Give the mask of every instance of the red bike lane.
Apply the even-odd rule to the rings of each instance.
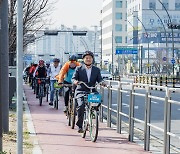
[[[44,97],[42,106],[39,106],[39,100],[35,98],[32,89],[28,86],[24,84],[24,89],[27,101],[29,107],[33,122],[38,142],[43,154],[77,154],[81,153],[90,154],[94,153],[95,154],[99,153],[108,154],[137,154],[150,153],[144,151],[142,147],[134,143],[129,142],[126,135],[119,134],[114,130],[110,128],[107,128],[105,124],[100,123],[99,134],[96,143],[91,142],[88,131],[85,139],[81,138],[81,134],[78,134],[76,126],[74,130],[70,128],[67,124],[67,118],[63,112],[64,102],[62,96],[60,99],[59,110],[54,109],[54,108],[49,106]]]

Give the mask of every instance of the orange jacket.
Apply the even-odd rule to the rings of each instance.
[[[67,73],[69,69],[70,63],[71,63],[73,62],[69,61],[65,63],[61,69],[59,73],[56,77],[56,78],[60,84],[61,83],[62,83],[66,74]],[[80,66],[80,63],[75,61],[73,63],[77,64],[76,65],[76,66]]]

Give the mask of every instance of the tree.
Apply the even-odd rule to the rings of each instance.
[[[52,0],[23,0],[23,25],[24,43],[23,41],[24,46],[27,46],[28,43],[32,42],[32,39],[36,39],[34,37],[34,35],[36,32],[37,31],[45,25],[49,24],[44,22],[43,22],[45,18],[49,14],[53,7],[53,4],[56,2]],[[16,24],[17,14],[16,10],[17,6],[17,0],[9,0],[9,63],[10,65],[14,65],[14,59],[16,56]]]

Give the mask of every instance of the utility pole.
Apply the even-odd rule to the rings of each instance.
[[[9,86],[8,67],[8,61],[9,63],[8,56],[8,16],[8,1],[6,0],[0,0],[0,151],[3,151],[2,140],[2,134],[3,132],[7,133],[9,130],[9,90]]]
[[[16,47],[17,53],[17,152],[15,153],[19,154],[23,154],[23,79],[22,75],[23,71],[23,0],[17,0],[17,49]]]
[[[9,130],[9,73],[8,69],[9,61],[9,50],[8,45],[9,47],[8,36],[8,1],[6,0],[2,0],[0,6],[0,17],[1,21],[0,36],[0,51],[1,55],[0,64],[1,68],[0,69],[0,77],[1,75],[0,86],[1,91],[0,95],[0,99],[2,110],[2,122],[3,132],[7,133]]]

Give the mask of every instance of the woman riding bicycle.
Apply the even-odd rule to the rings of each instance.
[[[83,98],[84,95],[83,92],[90,92],[90,89],[89,89],[82,84],[78,84],[78,82],[82,81],[86,83],[89,87],[94,87],[97,81],[99,83],[103,81],[102,77],[101,76],[100,69],[97,67],[93,65],[94,55],[91,51],[87,51],[83,54],[83,58],[84,64],[81,66],[77,67],[77,68],[72,78],[72,82],[76,85],[77,85],[75,92],[75,96],[77,97],[78,109],[78,120],[76,124],[79,128],[78,131],[79,133],[83,133],[83,131],[82,127],[84,115],[85,105]]]
[[[64,65],[60,71],[58,76],[55,77],[58,79],[58,83],[62,83],[63,82],[65,84],[72,84],[72,81],[71,81],[74,71],[75,73],[75,68],[78,66],[80,66],[80,64],[81,63],[77,62],[77,58],[76,55],[72,55],[69,57],[69,61],[64,64]],[[66,87],[64,90],[64,95],[65,105],[64,112],[67,112],[68,105],[69,99],[69,94],[71,89],[70,87]]]

